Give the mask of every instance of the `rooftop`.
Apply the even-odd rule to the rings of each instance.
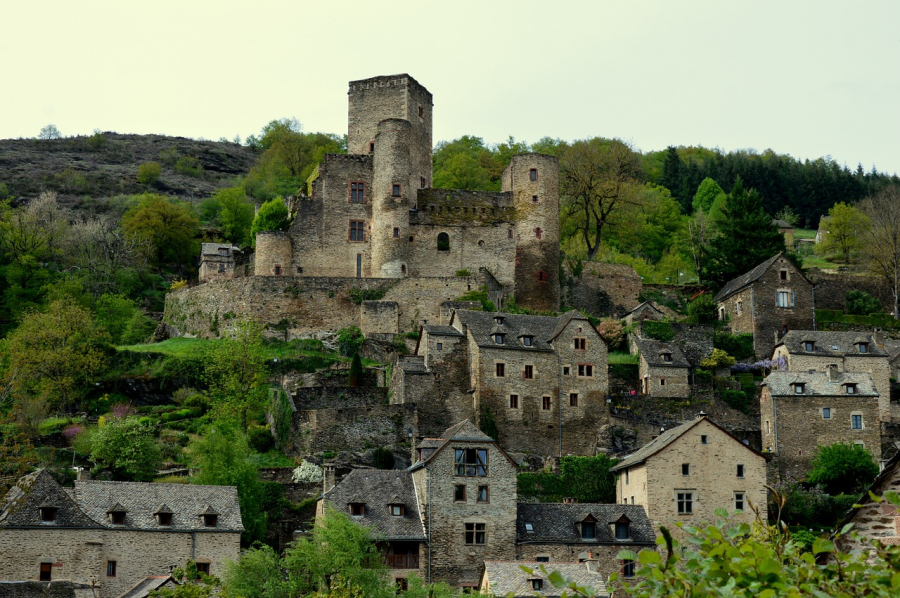
[[[827,372],[783,371],[774,371],[761,384],[767,386],[773,396],[848,396],[847,384],[856,384],[853,396],[870,397],[877,397],[878,393],[875,389],[871,374],[867,373],[834,372],[833,380]],[[802,394],[797,392],[796,387],[798,383],[804,385]]]
[[[489,585],[489,592],[495,596],[528,597],[532,596],[561,597],[566,590],[555,588],[538,568],[539,564],[520,561],[484,561],[484,577]],[[587,563],[567,563],[556,562],[543,565],[549,574],[556,571],[562,574],[568,581],[594,589],[598,598],[609,596],[603,576],[589,569]],[[540,589],[535,589],[532,580],[540,580]],[[522,569],[523,566],[533,568],[533,573],[528,573]]]
[[[889,353],[877,343],[873,334],[864,332],[820,331],[792,330],[783,336],[776,347],[783,345],[791,354],[800,354],[822,356],[831,356],[860,355],[885,357]],[[813,342],[813,351],[807,351],[805,346],[807,342]],[[866,352],[862,353],[860,349],[860,343],[866,344]]]
[[[517,543],[555,543],[616,544],[625,547],[637,544],[655,545],[656,535],[642,505],[601,504],[595,503],[517,503]],[[584,520],[589,515],[598,521],[595,540],[583,541],[575,524]],[[630,540],[616,540],[610,525],[620,520],[624,516],[630,521]]]

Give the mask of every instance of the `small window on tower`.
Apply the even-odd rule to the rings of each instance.
[[[394,227],[393,230],[393,237],[395,238],[399,238],[399,229],[398,227]]]
[[[537,195],[533,195],[532,197],[532,201],[533,203],[537,203],[538,201],[538,197]]]
[[[542,229],[539,227],[534,229],[534,232],[537,239],[541,239],[542,237]]]
[[[532,168],[529,172],[529,178],[531,182],[537,181],[537,169]]]
[[[374,152],[375,143],[374,142],[370,142],[369,145],[369,153]]]
[[[395,197],[399,197],[401,194],[401,185],[399,184],[393,184],[392,187],[392,196]]]
[[[418,115],[419,117],[423,117],[424,115],[424,110],[423,106],[418,106]]]
[[[281,275],[281,266],[276,264],[274,267],[274,274],[277,275]]]
[[[420,188],[425,188],[426,186],[426,180],[424,177],[420,177]]]
[[[541,270],[536,273],[537,278],[538,283],[545,283],[548,281],[548,277],[547,273],[542,270]]]

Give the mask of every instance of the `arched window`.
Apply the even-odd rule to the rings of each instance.
[[[450,247],[450,240],[448,234],[444,232],[438,234],[437,241],[437,247],[438,251],[449,251]]]

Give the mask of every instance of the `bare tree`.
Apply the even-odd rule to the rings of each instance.
[[[48,124],[41,129],[38,136],[39,139],[47,140],[52,139],[57,139],[61,138],[61,134],[56,125],[52,124]]]
[[[609,223],[611,216],[621,204],[632,201],[633,190],[639,182],[640,172],[639,157],[628,144],[618,139],[593,138],[574,142],[565,148],[560,157],[560,191],[564,199],[564,208],[573,221],[577,232],[585,243],[588,260],[592,260],[599,249],[603,230]]]
[[[66,257],[68,266],[84,274],[83,278],[86,289],[97,298],[107,292],[113,294],[121,292],[121,276],[124,271],[131,270],[137,274],[146,269],[148,265],[148,257],[152,250],[151,244],[146,240],[133,235],[127,237],[116,223],[105,217],[96,216],[74,223],[68,239]]]
[[[860,209],[868,218],[871,224],[863,233],[863,242],[860,249],[866,264],[871,273],[886,283],[892,292],[893,302],[893,314],[895,318],[900,317],[900,186],[891,185],[859,204]]]

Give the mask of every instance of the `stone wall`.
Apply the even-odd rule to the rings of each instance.
[[[297,410],[330,409],[340,409],[364,407],[368,407],[387,404],[388,389],[383,387],[338,387],[302,387],[293,392],[291,398]]]
[[[640,360],[640,375],[642,382],[642,392],[655,397],[674,398],[688,398],[691,394],[691,388],[688,382],[688,369],[684,367],[670,367],[648,364],[642,354]]]
[[[893,309],[893,300],[889,289],[878,279],[863,274],[841,273],[812,268],[804,272],[816,284],[815,295],[817,309],[846,310],[846,293],[850,290],[862,290],[879,299],[882,304],[882,310],[886,313],[891,313]]]
[[[596,571],[606,580],[612,573],[621,573],[621,561],[616,557],[621,550],[632,550],[637,553],[641,550],[655,550],[655,546],[638,545],[625,541],[615,545],[601,545],[584,542],[576,545],[568,544],[518,544],[516,548],[517,554],[517,560],[523,561],[521,565],[535,567],[537,557],[548,557],[550,564],[546,566],[549,571],[553,571],[553,563],[578,563],[588,558],[590,553],[596,561]]]
[[[887,502],[876,502],[869,500],[853,515],[851,521],[854,525],[854,530],[862,537],[858,539],[848,535],[842,536],[837,544],[842,552],[855,552],[861,549],[871,549],[871,542],[876,539],[887,545],[900,545],[900,513],[896,507]],[[885,477],[874,491],[876,495],[883,496],[886,491],[900,492],[900,467],[894,466],[893,470]],[[863,544],[862,539],[868,540],[868,544]]]
[[[571,286],[566,289],[565,304],[576,309],[583,310],[596,316],[618,317],[640,304],[639,296],[642,290],[641,278],[631,266],[596,262],[584,262],[582,275],[573,281]]]
[[[365,336],[374,333],[397,333],[399,330],[399,306],[397,302],[393,301],[364,301],[361,303],[359,327]]]
[[[292,438],[287,442],[286,452],[290,454],[305,455],[323,452],[353,451],[360,452],[368,449],[404,443],[408,442],[408,428],[417,429],[415,404],[404,405],[374,405],[366,407],[319,409],[309,410],[299,410],[293,414],[292,425]]]

